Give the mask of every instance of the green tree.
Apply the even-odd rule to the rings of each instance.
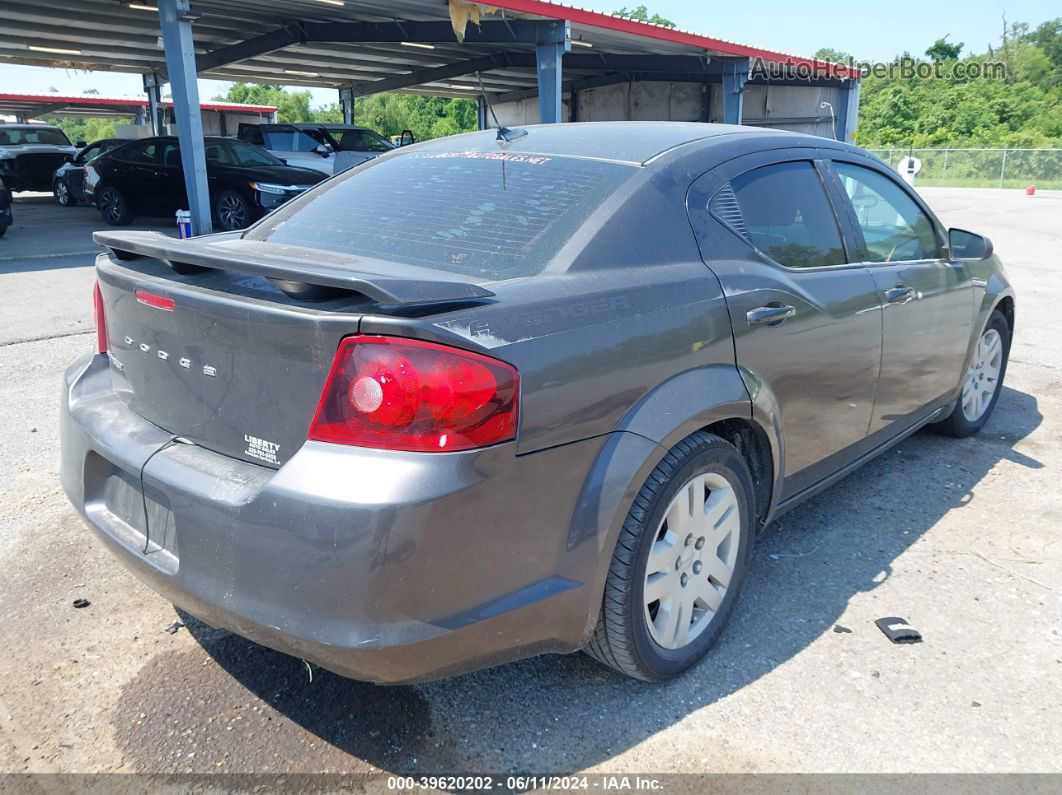
[[[613,12],[613,16],[660,25],[671,28],[677,27],[674,22],[656,13],[650,15],[645,4],[632,9],[625,7]]]
[[[115,137],[116,122],[112,119],[78,117],[54,119],[50,120],[65,133],[72,143],[83,141],[90,143],[105,138],[111,138]]]
[[[925,52],[926,56],[935,62],[950,61],[954,61],[958,60],[964,43],[953,44],[946,42],[949,34],[936,40]]]
[[[847,52],[827,47],[821,47],[814,55],[815,59],[837,64],[846,64],[853,57]]]
[[[1024,23],[1004,24],[1001,36],[985,53],[962,55],[962,43],[949,43],[947,35],[935,40],[921,60],[906,52],[893,58],[893,65],[917,66],[931,60],[944,75],[940,78],[905,77],[898,69],[884,75],[869,74],[863,79],[857,135],[860,145],[875,147],[1062,147],[1062,17],[1032,27]],[[1004,63],[1007,73],[971,78],[969,69],[976,63]],[[823,47],[815,56],[827,60],[845,59],[847,53]]]
[[[214,100],[247,104],[269,105],[276,107],[278,122],[304,122],[313,120],[310,104],[312,94],[307,90],[290,92],[280,85],[238,82],[231,85],[225,95],[215,96]]]

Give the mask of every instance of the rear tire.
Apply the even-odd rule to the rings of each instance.
[[[60,206],[67,207],[77,206],[78,201],[74,196],[64,179],[57,179],[53,186],[53,194],[57,202]]]
[[[120,190],[113,186],[106,186],[99,191],[97,205],[105,222],[113,226],[127,225],[132,222],[134,216],[127,200]]]
[[[1006,371],[1011,341],[1011,333],[1009,325],[1003,314],[996,309],[991,315],[977,342],[972,361],[964,376],[963,386],[958,399],[951,413],[943,420],[930,426],[935,430],[946,435],[963,438],[976,434],[985,424],[991,415],[999,398]]]
[[[603,664],[638,680],[657,681],[678,676],[698,662],[712,646],[727,623],[747,573],[753,539],[755,510],[753,484],[747,465],[734,446],[714,435],[698,431],[675,445],[651,473],[635,499],[618,538],[607,578],[597,627],[586,652]]]
[[[214,213],[221,228],[225,231],[235,231],[246,228],[251,222],[252,216],[250,204],[241,194],[233,190],[225,190],[218,195],[214,203]]]
[[[5,234],[8,228],[7,226],[0,226],[0,238],[2,238]]]

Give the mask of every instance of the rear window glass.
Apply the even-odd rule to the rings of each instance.
[[[305,152],[313,152],[320,142],[308,132],[293,128],[269,130],[264,132],[266,148],[278,151]]]
[[[64,133],[59,129],[41,127],[43,128],[14,128],[0,129],[0,146],[30,145],[37,144],[63,146],[70,146],[70,142]]]
[[[248,233],[247,238],[388,260],[490,279],[514,278],[540,272],[568,239],[617,186],[635,173],[636,167],[587,159],[518,153],[456,152],[410,152],[381,160],[329,182],[288,205]]]

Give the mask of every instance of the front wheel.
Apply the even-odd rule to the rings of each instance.
[[[964,377],[962,390],[958,401],[949,416],[932,427],[945,434],[961,438],[976,434],[991,416],[1000,394],[1009,356],[1011,333],[1009,325],[1002,313],[997,310],[992,313],[977,342],[971,362]]]
[[[234,231],[242,229],[249,225],[251,221],[251,207],[245,198],[237,192],[232,190],[225,190],[219,194],[215,201],[215,215],[222,229],[226,231]]]
[[[60,178],[55,181],[53,188],[53,193],[57,203],[61,206],[66,207],[71,207],[77,205],[77,199],[75,198],[65,180]]]
[[[731,444],[709,433],[697,432],[680,442],[665,455],[642,487],[621,530],[607,577],[602,607],[595,633],[586,651],[597,660],[629,676],[650,682],[675,677],[696,664],[709,650],[727,622],[746,576],[752,544],[755,514],[752,479],[745,461]]]

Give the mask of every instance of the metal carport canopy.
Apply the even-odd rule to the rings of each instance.
[[[740,122],[743,89],[751,58],[828,70],[822,62],[539,0],[496,0],[490,4],[427,0],[197,0],[5,0],[0,15],[0,61],[65,68],[142,73],[154,117],[163,81],[171,84],[193,227],[198,235],[212,229],[196,77],[337,87],[348,120],[355,96],[390,90],[457,97],[478,98],[477,73],[488,92],[501,97],[537,93],[542,122],[561,122],[562,86],[646,74],[722,83],[725,121]],[[835,77],[857,77],[843,68]],[[479,24],[464,19],[479,16]]]
[[[368,94],[371,81],[443,67],[502,53],[535,55],[534,40],[483,41],[473,23],[468,23],[466,42],[459,44],[452,30],[448,5],[438,0],[220,0],[194,0],[190,9],[201,16],[193,24],[199,76],[206,78],[340,88],[356,85]],[[125,3],[120,0],[4,0],[0,16],[0,61],[43,66],[141,73],[166,72],[155,0]],[[810,65],[810,59],[539,0],[501,0],[478,6],[484,26],[509,21],[550,19],[571,21],[572,57],[620,55],[760,57],[768,61]],[[487,91],[498,94],[536,87],[535,70],[526,60],[517,67],[480,69]],[[479,95],[474,76],[468,73],[399,88],[416,93],[475,98]],[[565,66],[565,79],[594,72]],[[377,23],[375,28],[358,31],[349,24]],[[432,26],[405,25],[401,23],[437,23]]]

